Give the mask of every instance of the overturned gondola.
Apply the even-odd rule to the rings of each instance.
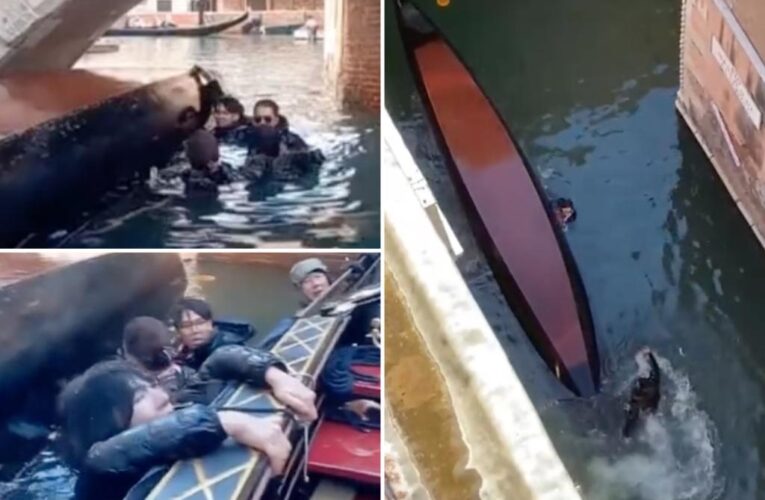
[[[0,217],[4,222],[0,228],[0,247],[19,246],[35,235],[39,236],[64,227],[97,201],[106,191],[131,180],[147,177],[151,166],[164,166],[189,134],[204,124],[209,117],[212,104],[222,93],[219,83],[202,69],[196,67],[187,73],[144,86],[122,82],[82,72],[66,75],[34,74],[0,79],[0,89],[5,90],[0,100],[0,124],[4,124],[0,141]],[[29,111],[29,116],[4,116],[19,111]],[[74,86],[56,87],[63,80]]]
[[[579,395],[590,396],[599,390],[600,366],[591,314],[585,290],[572,255],[551,210],[551,205],[532,167],[523,155],[512,134],[470,72],[446,40],[420,10],[409,1],[395,0],[397,19],[409,63],[414,75],[433,130],[449,168],[450,174],[471,220],[474,231],[500,287],[527,334],[551,370],[570,390]]]

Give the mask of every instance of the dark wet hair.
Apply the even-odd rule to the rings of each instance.
[[[68,384],[59,396],[58,407],[62,420],[62,429],[61,436],[64,454],[68,461],[77,468],[81,466],[93,444],[106,440],[128,429],[132,418],[135,395],[142,385],[152,385],[152,380],[135,366],[125,361],[104,361],[93,366]]]
[[[125,353],[136,359],[147,370],[156,371],[163,370],[171,364],[171,360],[165,349],[171,335],[166,325],[156,318],[144,316],[132,319],[125,326],[123,332],[123,344]]]
[[[215,106],[222,106],[230,113],[239,115],[241,120],[244,116],[245,112],[244,107],[240,101],[234,97],[229,95],[223,95],[215,104]]]
[[[196,130],[187,140],[185,144],[185,150],[187,158],[193,168],[203,168],[211,161],[219,161],[219,153],[218,142],[214,135],[210,132],[205,130]]]
[[[572,210],[572,214],[570,220],[572,222],[576,221],[577,213],[572,200],[568,198],[557,198],[554,203],[554,209],[563,209],[567,208]]]
[[[191,311],[206,320],[212,320],[213,314],[209,303],[201,299],[190,297],[184,297],[175,306],[171,314],[171,320],[176,327],[179,327],[183,320],[183,311]]]

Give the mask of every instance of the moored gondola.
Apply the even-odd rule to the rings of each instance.
[[[125,37],[142,36],[165,37],[169,36],[188,37],[200,37],[212,35],[226,30],[245,22],[248,18],[249,13],[246,13],[233,19],[217,23],[195,26],[155,27],[127,28],[114,28],[107,31],[104,36],[113,37],[121,36]]]

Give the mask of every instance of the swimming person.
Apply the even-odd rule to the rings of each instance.
[[[656,413],[661,396],[660,391],[661,378],[659,366],[652,351],[648,348],[643,348],[636,354],[635,359],[638,365],[638,377],[632,387],[629,400],[625,406],[625,420],[622,431],[623,438],[631,436],[637,425],[641,415]]]
[[[292,444],[274,419],[256,417],[236,411],[218,411],[205,405],[195,405],[177,410],[173,408],[169,395],[149,376],[133,364],[123,361],[109,361],[96,364],[66,386],[59,400],[59,409],[63,422],[61,435],[68,461],[78,472],[74,495],[77,500],[102,500],[121,499],[154,466],[171,465],[176,461],[204,455],[215,450],[229,437],[241,445],[264,452],[275,475],[281,474],[290,455]]]
[[[220,157],[218,141],[210,131],[198,130],[191,135],[185,143],[185,153],[191,168],[186,170],[181,175],[187,193],[218,193],[218,186],[232,182],[235,178],[233,170],[229,165],[220,161]]]
[[[245,115],[245,109],[241,102],[233,96],[227,95],[220,98],[215,104],[213,108],[213,118],[216,126],[213,129],[213,133],[220,143],[233,144],[245,147],[248,147],[248,136],[251,125]]]
[[[127,323],[123,330],[123,354],[126,360],[141,368],[148,375],[156,379],[159,384],[171,397],[175,401],[174,397],[185,384],[185,380],[192,376],[193,370],[184,367],[174,362],[171,348],[172,342],[172,334],[167,326],[161,321],[153,317],[144,316],[134,318]]]
[[[552,205],[556,220],[560,227],[565,230],[568,225],[576,220],[577,213],[572,200],[567,198],[557,198]]]

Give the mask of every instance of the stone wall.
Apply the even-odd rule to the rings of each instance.
[[[327,0],[325,4],[325,51],[326,67],[331,81],[337,86],[340,99],[346,105],[362,107],[371,110],[380,110],[380,3],[376,0]]]
[[[686,0],[684,4],[681,40],[681,72],[677,106],[760,241],[765,246],[765,125],[763,118],[765,111],[765,64],[760,55],[765,47],[765,39],[762,35],[765,18],[757,18],[756,13],[765,13],[759,0],[737,1],[732,10],[724,0]]]

